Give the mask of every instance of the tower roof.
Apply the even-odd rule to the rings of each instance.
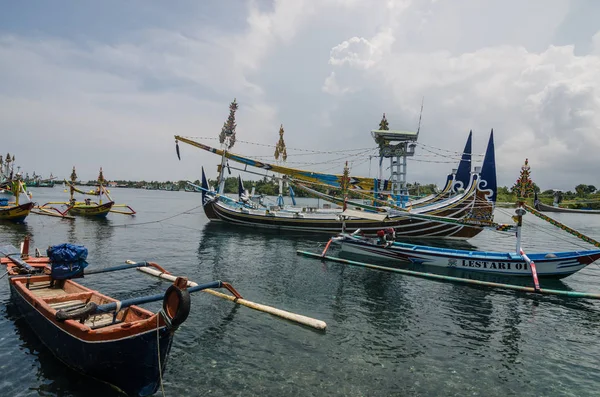
[[[395,141],[399,142],[404,141],[416,141],[418,138],[418,132],[409,131],[393,130],[372,130],[371,133],[374,139],[376,139],[379,137],[391,142]]]

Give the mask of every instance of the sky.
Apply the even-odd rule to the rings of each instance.
[[[176,158],[174,134],[196,138],[214,147],[234,97],[238,102],[236,143],[231,151],[271,162],[280,125],[284,126],[289,165],[319,171],[341,173],[346,160],[354,175],[377,177],[378,164],[370,131],[376,129],[384,111],[392,129],[416,130],[421,119],[416,155],[408,161],[408,182],[443,184],[472,129],[475,160],[480,163],[492,127],[494,131],[499,186],[513,186],[523,162],[528,157],[534,182],[543,189],[573,190],[578,183],[600,186],[600,16],[600,2],[592,0],[276,0],[180,0],[169,2],[146,0],[4,2],[0,16],[0,107],[1,155],[9,151],[23,171],[67,177],[74,165],[81,180],[95,179],[101,166],[107,179],[144,180],[196,180],[203,165],[210,179],[216,177],[217,156],[180,143],[181,161]]]

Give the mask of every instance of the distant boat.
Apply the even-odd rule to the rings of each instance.
[[[0,199],[0,220],[16,222],[20,222],[24,221],[29,214],[31,210],[35,206],[33,202],[24,203],[19,205]]]
[[[600,214],[600,210],[586,209],[574,209],[555,206],[549,205],[544,204],[538,201],[535,205],[535,207],[538,211],[547,212],[567,213],[590,214]]]

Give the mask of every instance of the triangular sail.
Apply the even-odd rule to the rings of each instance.
[[[491,195],[487,197],[489,201],[495,203],[497,196],[497,179],[496,175],[495,154],[493,132],[492,128],[481,172],[481,190],[491,191]]]
[[[471,167],[472,147],[472,131],[470,131],[462,156],[459,166],[456,173],[455,182],[453,188],[455,192],[460,188],[464,189],[468,184],[470,180]]]

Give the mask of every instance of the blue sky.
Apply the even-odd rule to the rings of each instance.
[[[132,1],[6,2],[0,15],[0,124],[5,149],[16,155],[18,165],[30,172],[68,176],[74,164],[83,179],[94,178],[101,165],[108,179],[197,179],[202,165],[214,176],[218,158],[182,144],[182,162],[175,157],[173,134],[216,138],[228,113],[228,104],[235,96],[239,103],[236,153],[267,157],[273,155],[273,147],[246,144],[241,141],[275,145],[280,124],[284,125],[290,164],[341,172],[344,162],[339,155],[303,155],[294,149],[336,150],[375,147],[369,133],[386,111],[392,129],[416,129],[422,97],[425,104],[417,157],[409,163],[409,180],[441,184],[456,160],[451,152],[461,150],[470,129],[474,130],[474,151],[482,154],[491,128],[495,131],[499,185],[512,185],[525,158],[529,158],[535,182],[544,188],[572,189],[575,182],[600,186],[598,152],[600,148],[600,19],[600,2],[579,0],[485,1],[469,0],[171,1]],[[354,174],[374,176],[375,163],[364,156],[349,157]]]

